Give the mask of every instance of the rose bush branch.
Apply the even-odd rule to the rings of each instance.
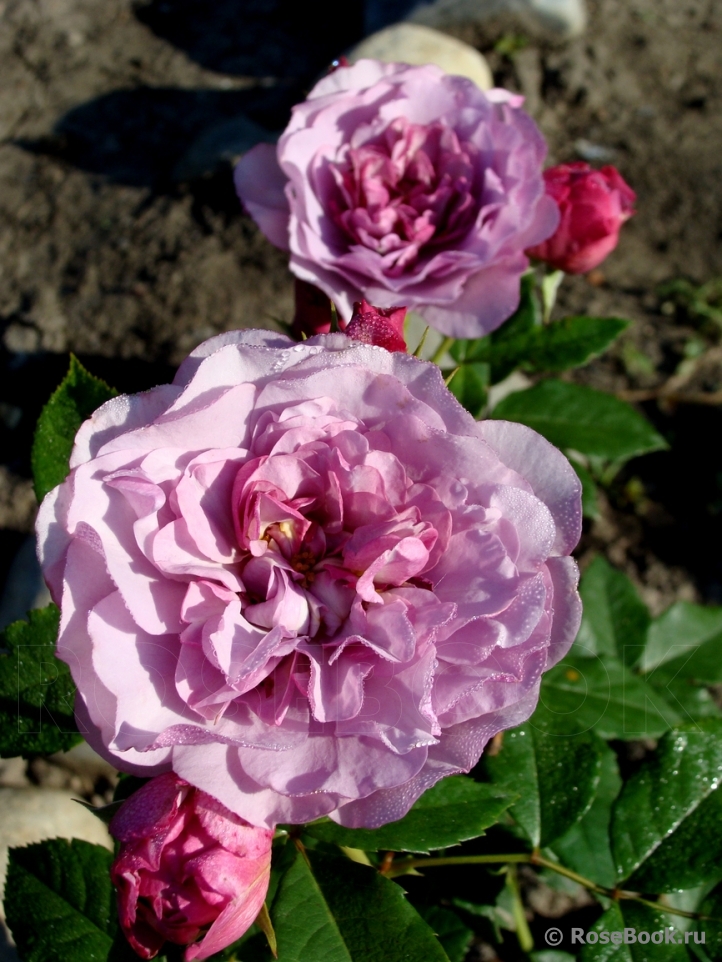
[[[547,869],[575,882],[594,893],[616,901],[621,900],[635,901],[672,915],[697,920],[710,919],[701,913],[689,912],[667,905],[660,901],[649,900],[638,893],[602,886],[552,860],[546,858],[538,852],[485,855],[455,856],[392,859],[384,864],[380,871],[389,878],[397,878],[414,871],[432,868],[468,865],[512,865],[527,864]]]

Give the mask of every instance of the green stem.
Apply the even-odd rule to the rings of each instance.
[[[519,888],[515,866],[509,866],[507,873],[507,883],[510,889],[512,897],[512,910],[516,928],[517,937],[522,951],[529,953],[533,951],[534,947],[534,941],[527,920]]]
[[[539,852],[490,855],[454,856],[397,859],[392,861],[385,875],[392,878],[405,874],[412,869],[422,869],[458,865],[529,864],[548,869],[573,881],[591,891],[616,901],[621,900],[635,901],[665,913],[695,920],[706,918],[699,914],[686,911],[645,899],[636,893],[604,887],[544,857]]]
[[[455,338],[451,337],[446,337],[441,343],[430,359],[432,363],[438,364],[444,355],[455,342]]]
[[[422,334],[421,338],[414,352],[413,351],[413,356],[418,358],[420,357],[426,341],[428,334],[431,328],[427,325],[424,330]]]

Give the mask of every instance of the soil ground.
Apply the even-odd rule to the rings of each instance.
[[[240,114],[271,133],[284,127],[289,111],[329,61],[362,36],[362,0],[346,0],[340,20],[336,0],[149,0],[0,0],[0,581],[32,528],[35,507],[30,480],[29,453],[36,414],[67,367],[67,352],[75,351],[89,368],[123,391],[139,390],[172,377],[173,368],[197,343],[215,333],[239,326],[274,326],[274,318],[290,320],[293,290],[284,255],[267,243],[235,201],[229,164],[219,149]],[[567,280],[561,294],[560,310],[628,317],[632,326],[609,354],[572,375],[576,380],[638,400],[671,444],[670,450],[628,464],[604,496],[601,517],[587,526],[579,553],[582,564],[600,550],[632,576],[655,613],[679,598],[722,603],[722,458],[720,405],[722,384],[722,326],[714,318],[714,292],[699,293],[698,286],[722,277],[722,0],[589,0],[591,19],[586,35],[561,47],[527,43],[494,29],[459,32],[486,53],[499,83],[522,92],[549,141],[552,163],[583,157],[616,164],[638,193],[638,215],[626,226],[618,249],[592,277]],[[36,765],[15,774],[49,786],[60,777],[52,766]],[[672,293],[663,286],[682,279],[690,284]]]
[[[33,525],[33,502],[29,480],[29,450],[34,421],[51,385],[61,378],[70,350],[121,390],[137,390],[164,379],[195,344],[216,332],[239,326],[271,326],[292,314],[291,281],[283,254],[274,249],[241,211],[232,189],[230,164],[218,148],[240,115],[271,133],[283,128],[291,106],[330,60],[362,35],[362,0],[345,3],[342,19],[333,0],[217,0],[212,6],[199,0],[0,0],[0,370],[0,577]],[[694,293],[665,295],[662,285],[683,279],[696,286],[722,276],[722,73],[719,67],[722,0],[590,0],[591,23],[584,37],[556,48],[485,30],[459,31],[487,54],[498,83],[521,91],[549,141],[551,162],[583,157],[616,164],[638,192],[638,215],[625,227],[621,244],[599,273],[566,281],[559,306],[567,311],[621,315],[634,323],[611,353],[572,377],[641,400],[673,448],[630,464],[608,492],[601,518],[589,527],[580,550],[582,561],[599,549],[631,574],[656,612],[680,596],[722,602],[722,566],[717,549],[722,531],[722,456],[719,406],[687,402],[722,387],[720,327]],[[683,398],[658,400],[666,385]]]

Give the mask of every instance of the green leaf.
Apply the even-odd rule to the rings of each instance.
[[[116,902],[109,874],[113,855],[103,847],[78,840],[53,839],[26,847],[10,849],[4,902],[8,923],[24,962],[98,962],[107,958],[118,933]]]
[[[722,607],[705,607],[685,602],[680,602],[673,605],[651,624],[646,649],[640,666],[642,671],[648,672],[666,663],[673,663],[682,675],[709,684],[722,683]]]
[[[69,470],[68,464],[75,437],[80,426],[101,404],[117,395],[116,391],[84,369],[75,356],[71,355],[68,373],[42,411],[36,428],[32,451],[31,460],[37,498],[40,502],[47,493],[64,480]]]
[[[680,714],[643,679],[634,674],[615,657],[581,657],[573,650],[564,660],[544,675],[542,682],[540,701],[552,715],[564,719],[570,728],[580,733],[592,731],[604,739],[633,739],[659,736],[682,720]]]
[[[344,859],[331,858],[318,852],[308,852],[306,857],[298,852],[280,883],[271,908],[271,915],[278,942],[278,962],[371,962],[448,962],[448,958],[431,929],[406,899],[404,892],[397,884],[383,877],[375,870]]]
[[[722,792],[718,787],[722,778],[722,719],[709,719],[673,730],[662,739],[656,751],[626,783],[613,809],[611,835],[618,880],[634,890],[661,892],[690,888],[722,877]]]
[[[590,472],[577,460],[570,457],[570,462],[581,482],[582,486],[582,506],[583,516],[592,519],[597,519],[600,515],[597,488],[596,484]]]
[[[611,567],[602,556],[595,558],[581,579],[580,592],[583,603],[583,619],[574,650],[576,654],[593,656],[597,655],[619,657],[627,666],[633,666],[642,656],[651,619],[646,605],[642,602],[629,578],[623,573]]]
[[[75,689],[67,666],[55,657],[55,646],[58,630],[59,610],[52,604],[45,608],[31,611],[27,621],[18,621],[6,628],[0,644],[5,651],[0,654],[0,757],[12,757],[20,755],[47,754],[67,750],[80,740],[74,717],[74,701]]]
[[[603,745],[599,781],[595,797],[586,815],[553,843],[553,849],[564,865],[597,883],[606,887],[613,887],[616,881],[616,873],[612,856],[609,832],[612,806],[622,786],[616,756],[608,746]]]
[[[575,957],[563,951],[551,950],[544,950],[531,953],[530,958],[531,962],[576,962]]]
[[[421,911],[421,915],[438,938],[447,955],[450,962],[463,962],[470,947],[474,935],[473,931],[464,924],[455,912],[438,906],[430,906]]]
[[[327,819],[307,825],[305,831],[316,839],[366,851],[379,850],[424,853],[458,844],[463,841],[483,835],[485,829],[496,823],[501,815],[518,795],[518,791],[505,793],[491,786],[478,783],[466,776],[460,775],[443,779],[422,795],[406,816],[399,820],[376,829],[347,829]]]
[[[527,356],[531,336],[541,322],[541,309],[535,289],[535,279],[532,272],[523,276],[521,282],[520,303],[518,309],[502,326],[486,337],[473,340],[456,340],[450,351],[455,360],[464,365],[474,362],[488,364],[490,383],[495,384],[507,377]]]
[[[705,898],[699,908],[700,915],[708,917],[699,923],[700,929],[705,935],[705,948],[711,959],[722,959],[722,884],[718,884]]]
[[[680,927],[677,920],[662,912],[639,903],[624,901],[612,905],[585,934],[586,943],[580,954],[580,962],[689,962],[689,955],[684,947],[685,933]],[[649,941],[640,943],[637,938],[641,932],[649,933]],[[662,933],[658,943],[651,941],[652,933]],[[588,942],[590,935],[597,935],[598,942]],[[612,941],[612,933],[617,933],[618,944]]]
[[[517,791],[521,797],[510,809],[510,813],[535,847],[548,845],[564,833],[582,817],[591,804],[598,783],[602,745],[591,733],[575,734],[569,737],[550,731],[545,720],[540,724],[541,716],[536,713],[528,723],[505,733],[500,750],[494,755],[485,755],[485,768],[494,785],[505,791]]]
[[[532,371],[545,372],[560,372],[583,364],[592,357],[601,353],[627,328],[628,322],[618,318],[606,318],[582,316],[568,317],[537,329],[531,338],[524,361],[524,368]]]
[[[457,399],[475,418],[480,415],[487,402],[487,392],[489,384],[489,364],[473,362],[459,366],[448,385],[451,392]]]
[[[527,390],[513,393],[502,400],[493,411],[493,417],[522,423],[536,430],[558,447],[577,451],[584,455],[597,456],[617,461],[668,447],[665,441],[644,417],[628,404],[612,396],[581,385],[551,379],[542,382]]]

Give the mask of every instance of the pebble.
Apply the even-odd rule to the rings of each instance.
[[[429,27],[413,23],[399,23],[377,32],[366,38],[349,52],[348,58],[351,63],[363,58],[375,59],[385,62],[399,62],[414,65],[434,64],[448,73],[469,78],[483,90],[489,90],[493,85],[493,76],[485,59],[476,49],[461,41]]]
[[[95,844],[99,844],[112,851],[112,840],[104,823],[77,802],[70,793],[34,788],[0,788],[0,876],[0,891],[4,891],[9,847],[23,846],[54,837],[77,838]],[[12,941],[6,929],[0,933],[0,962],[14,962],[18,955],[10,948]],[[4,911],[0,905],[0,922],[4,923]]]
[[[585,0],[420,0],[366,0],[366,30],[377,29],[397,19],[404,19],[439,29],[453,29],[472,24],[482,25],[490,19],[509,16],[519,31],[532,37],[565,40],[580,35],[586,27],[587,17]]]

